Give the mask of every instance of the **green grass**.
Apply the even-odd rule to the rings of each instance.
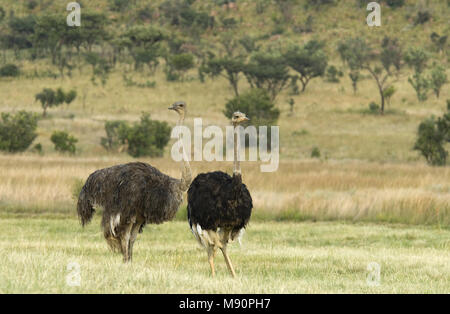
[[[147,226],[136,242],[133,264],[123,265],[120,256],[109,251],[100,231],[98,218],[83,231],[75,218],[28,218],[11,216],[0,221],[0,293],[267,293],[450,293],[450,231],[426,227],[407,227],[400,225],[347,224],[334,222],[304,223],[255,222],[250,224],[241,247],[236,243],[231,246],[230,253],[237,272],[237,278],[233,280],[228,274],[222,255],[216,257],[217,277],[211,279],[205,252],[196,244],[186,222],[172,222],[157,226],[151,225]],[[81,268],[81,287],[66,286],[67,265],[72,262],[78,262]],[[376,261],[381,267],[381,281],[379,286],[369,286],[366,281],[368,274],[367,265]]]

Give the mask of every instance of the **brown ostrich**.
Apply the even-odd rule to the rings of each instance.
[[[154,167],[146,163],[136,162],[118,165],[96,171],[89,176],[79,195],[77,207],[77,211],[83,227],[90,222],[95,211],[93,205],[101,206],[104,210],[101,224],[105,238],[112,250],[122,252],[124,262],[131,261],[133,246],[137,236],[147,223],[159,224],[173,219],[182,201],[182,195],[188,188],[191,182],[191,173],[190,166],[185,153],[183,152],[182,170],[181,179],[177,179],[164,174]],[[168,109],[176,111],[179,115],[178,125],[182,125],[186,111],[186,102],[176,102]]]

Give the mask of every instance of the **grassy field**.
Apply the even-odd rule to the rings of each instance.
[[[206,255],[196,244],[186,222],[186,201],[181,207],[175,221],[159,226],[148,225],[136,244],[135,259],[133,265],[123,265],[121,257],[109,252],[99,228],[99,216],[85,231],[77,223],[74,196],[90,173],[100,168],[137,160],[123,153],[106,151],[100,144],[106,120],[138,121],[142,112],[151,113],[151,118],[175,125],[177,116],[166,107],[178,99],[188,103],[186,124],[192,131],[194,118],[203,118],[203,126],[216,125],[223,128],[231,122],[223,114],[224,104],[234,96],[225,78],[199,80],[197,68],[187,72],[184,82],[167,82],[162,63],[155,73],[132,71],[132,64],[120,63],[113,69],[105,86],[91,83],[91,68],[85,64],[74,70],[71,77],[53,78],[49,74],[58,72],[48,59],[27,60],[26,53],[16,59],[12,51],[1,51],[0,64],[12,62],[20,66],[21,76],[14,78],[0,78],[0,112],[30,111],[41,113],[42,109],[34,96],[45,88],[76,89],[78,96],[72,104],[50,109],[48,117],[39,119],[35,144],[42,143],[42,155],[31,150],[18,154],[0,153],[0,293],[73,292],[227,293],[367,293],[450,293],[450,167],[429,167],[418,152],[413,150],[418,126],[426,117],[442,115],[450,95],[449,85],[444,85],[439,99],[430,93],[428,100],[421,104],[408,80],[412,73],[406,66],[392,82],[396,90],[384,115],[369,113],[369,102],[380,102],[375,82],[364,70],[356,94],[352,89],[348,73],[337,53],[337,43],[348,36],[363,36],[376,47],[385,36],[398,36],[405,50],[413,46],[431,48],[430,36],[433,31],[445,36],[450,29],[448,22],[449,5],[444,1],[407,1],[402,9],[382,8],[382,27],[369,28],[365,23],[368,12],[355,1],[340,1],[338,5],[306,9],[304,0],[291,9],[292,19],[281,34],[274,35],[283,15],[272,0],[263,12],[257,13],[257,1],[241,0],[236,9],[230,10],[216,6],[210,1],[196,1],[194,6],[220,18],[233,17],[240,21],[235,31],[236,37],[268,35],[262,45],[283,45],[290,42],[303,43],[311,39],[325,40],[330,64],[345,72],[339,83],[331,83],[322,78],[312,79],[304,93],[293,96],[291,90],[284,90],[277,98],[276,105],[280,110],[280,167],[275,173],[260,173],[259,163],[242,163],[243,177],[252,194],[254,205],[252,220],[242,246],[234,245],[230,251],[239,277],[231,280],[221,256],[217,259],[217,279],[210,278]],[[134,19],[135,9],[150,5],[156,9],[163,1],[138,1],[132,11],[120,14],[108,10],[108,0],[89,1],[88,8],[106,13],[112,30],[117,31]],[[41,1],[34,11],[26,8],[23,1],[0,1],[6,12],[14,10],[16,16],[54,12],[67,13],[61,1]],[[49,138],[54,130],[65,130],[79,139],[75,156],[58,154]],[[170,158],[171,140],[161,159],[140,158],[175,178],[180,176],[179,166]],[[215,170],[231,172],[232,162],[192,162],[192,174]],[[67,264],[77,261],[81,268],[81,287],[66,286]],[[368,266],[372,261],[381,266],[381,281],[379,287],[367,284]],[[314,16],[313,33],[297,33],[294,26],[302,25],[309,15]],[[413,25],[417,12],[424,8],[433,15],[425,25]],[[138,83],[156,82],[153,88],[126,86],[123,77],[124,72]],[[448,53],[433,53],[433,60],[441,64],[450,76]],[[215,45],[221,30],[202,34],[200,41]],[[250,88],[243,75],[238,85],[241,93]],[[310,154],[315,146],[321,151],[321,157],[312,159]],[[295,100],[294,113],[290,112],[288,100]],[[180,32],[165,25],[169,32],[184,37]]]
[[[282,161],[278,171],[271,173],[261,173],[258,163],[247,162],[243,166],[244,181],[251,191],[255,207],[254,218],[261,220],[335,220],[385,222],[432,225],[446,228],[450,228],[450,169],[429,167],[422,164],[387,164],[356,161],[326,161],[305,160],[301,161]],[[26,154],[17,156],[0,155],[0,203],[2,215],[22,215],[26,217],[33,215],[58,215],[72,218],[75,213],[74,193],[76,198],[79,187],[94,170],[134,160],[130,158],[116,156],[92,157],[37,156]],[[142,159],[173,177],[180,177],[180,168],[173,160],[161,159]],[[193,162],[192,167],[193,175],[218,169],[231,172],[232,162],[215,163]]]
[[[173,222],[158,226],[148,225],[136,243],[133,264],[123,265],[121,257],[109,251],[100,231],[98,218],[83,231],[76,219],[34,219],[10,218],[0,220],[0,293],[208,293],[450,293],[450,231],[421,227],[406,227],[399,225],[349,224],[332,222],[314,223],[251,223],[240,247],[237,243],[231,246],[230,253],[237,272],[237,278],[233,280],[228,273],[222,255],[216,258],[216,278],[210,277],[206,254],[196,243],[186,222]],[[67,270],[67,265],[74,262],[80,265],[81,285],[73,287],[66,285],[66,278],[72,273]],[[380,264],[380,281],[378,287],[368,284],[368,265],[373,262]]]

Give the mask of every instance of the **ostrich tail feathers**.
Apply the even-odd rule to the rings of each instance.
[[[95,211],[84,187],[83,187],[79,195],[77,206],[77,210],[78,216],[81,222],[82,226],[84,226],[90,222],[92,218]]]

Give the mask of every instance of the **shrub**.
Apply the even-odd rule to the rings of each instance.
[[[269,147],[271,143],[270,126],[276,124],[280,114],[280,111],[276,108],[267,91],[262,89],[250,89],[250,90],[234,98],[226,103],[224,113],[228,120],[235,111],[240,111],[246,114],[250,119],[250,124],[258,128],[260,126],[268,126],[268,136],[267,140]]]
[[[313,147],[312,151],[311,152],[311,158],[320,158],[321,156],[320,149],[317,147]]]
[[[76,147],[75,145],[78,141],[78,139],[64,131],[54,131],[52,135],[51,136],[51,140],[52,142],[55,146],[55,150],[61,152],[67,152],[73,154],[76,152]]]
[[[326,79],[328,82],[335,83],[339,83],[339,77],[342,77],[343,75],[342,71],[338,70],[334,65],[332,65],[328,67],[326,73]]]
[[[4,9],[2,8],[4,7],[0,7],[0,22],[2,22],[2,21],[6,15],[6,13]]]
[[[437,126],[436,120],[434,118],[430,118],[420,123],[418,130],[418,137],[415,144],[414,149],[419,151],[426,159],[428,164],[435,166],[441,166],[445,165],[448,152],[444,149],[443,145],[445,138],[443,133]]]
[[[106,150],[110,151],[117,150],[119,146],[124,144],[129,126],[125,121],[105,121],[105,127],[106,137],[101,137],[101,144]]]
[[[174,80],[176,79],[172,78],[169,79],[169,74],[173,75],[175,72],[175,77],[182,77],[185,72],[194,67],[194,56],[191,54],[185,53],[181,53],[183,54],[178,54],[170,56],[168,60],[168,64],[169,68],[168,73],[168,80]]]
[[[19,67],[14,64],[7,64],[1,67],[0,68],[0,77],[15,77],[19,76],[20,72]]]
[[[441,87],[448,82],[447,76],[445,70],[442,66],[436,65],[435,64],[431,72],[430,82],[430,86],[433,90],[437,98],[439,98]]]
[[[13,115],[9,113],[1,113],[0,130],[0,150],[11,152],[18,152],[25,151],[32,143],[37,136],[36,132],[38,120],[36,114],[23,111],[19,111],[17,114]]]
[[[136,157],[146,156],[153,157],[161,157],[163,154],[164,148],[170,140],[170,134],[171,130],[167,123],[151,120],[149,114],[143,114],[140,123],[136,123],[133,125],[120,130],[119,137],[128,142],[128,152],[131,156]]]
[[[427,22],[431,19],[432,16],[430,12],[428,11],[419,11],[416,16],[414,20],[414,24],[416,25],[423,24]]]
[[[122,12],[126,10],[128,8],[129,4],[129,0],[109,0],[109,7],[111,11]]]
[[[37,1],[35,0],[28,0],[26,4],[26,7],[30,10],[34,10],[38,5]]]
[[[369,112],[373,114],[376,114],[380,112],[380,107],[377,103],[373,102],[372,101],[369,105]]]
[[[405,0],[386,0],[386,3],[389,7],[394,8],[398,8],[403,6],[405,2]]]
[[[43,154],[43,150],[42,145],[41,143],[38,143],[33,146],[33,151],[37,152],[37,153],[42,155]]]

